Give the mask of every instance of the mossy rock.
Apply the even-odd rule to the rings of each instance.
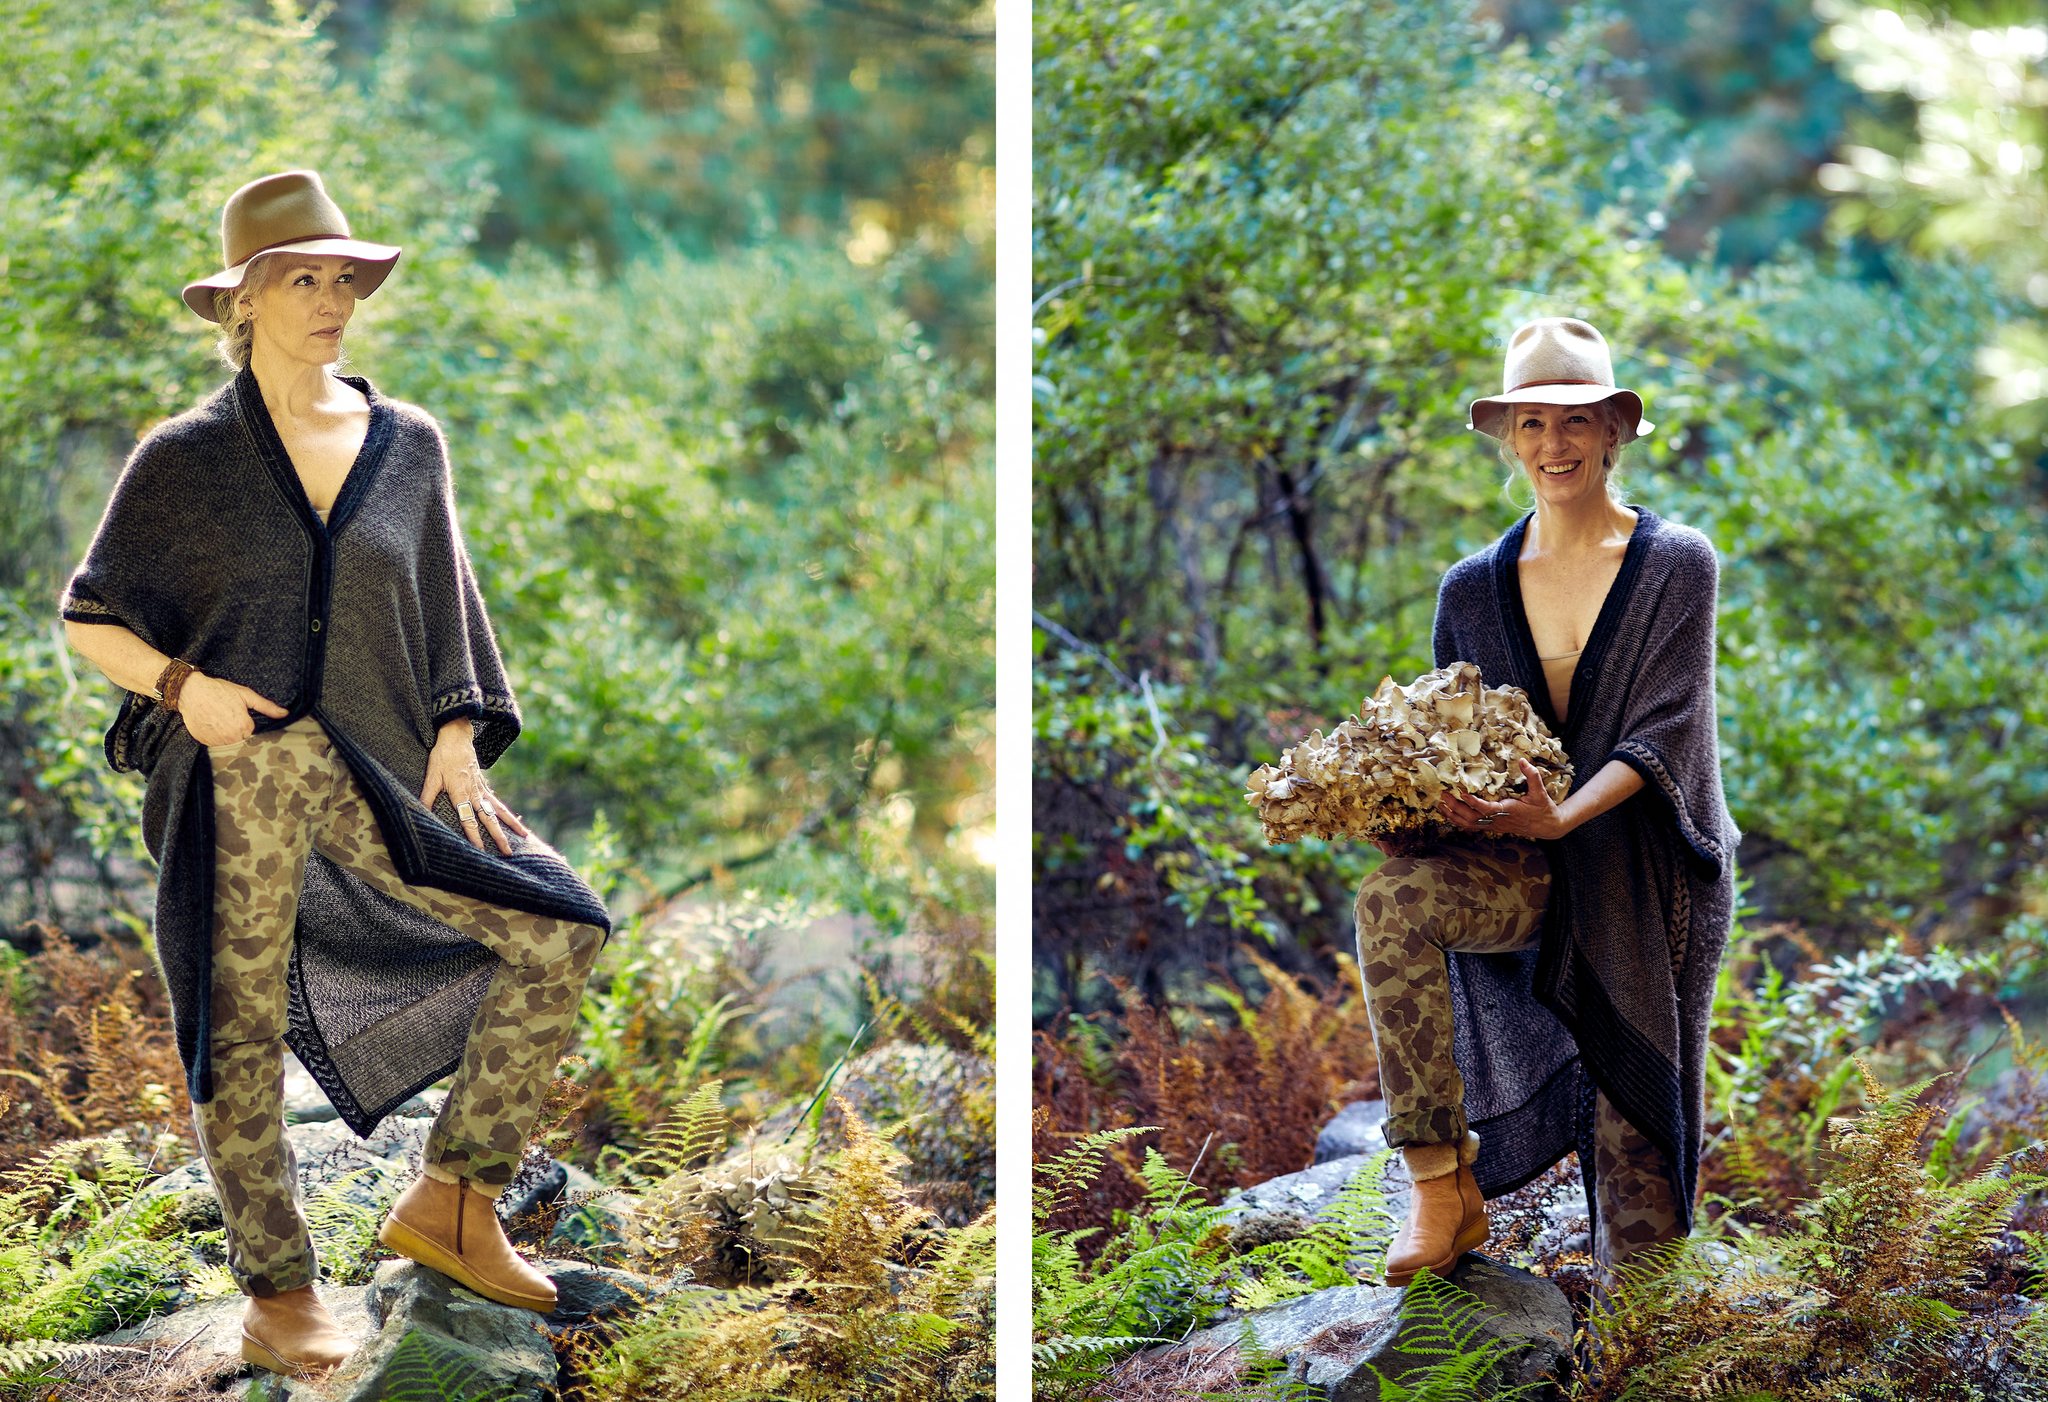
[[[994,1088],[992,1063],[987,1058],[941,1045],[895,1042],[876,1048],[851,1062],[835,1088],[871,1126],[886,1127],[917,1114],[921,1118],[893,1141],[910,1159],[902,1175],[907,1183],[927,1188],[926,1202],[952,1226],[964,1226],[989,1205],[994,1196]],[[825,1119],[826,1147],[837,1147],[841,1133],[836,1107]]]

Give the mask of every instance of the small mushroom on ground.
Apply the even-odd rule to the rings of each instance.
[[[1439,815],[1436,798],[1444,793],[1503,801],[1524,791],[1523,758],[1545,773],[1544,786],[1555,802],[1568,794],[1573,773],[1568,755],[1537,715],[1520,687],[1486,687],[1476,664],[1458,662],[1425,674],[1403,688],[1387,676],[1360,709],[1325,736],[1319,729],[1283,754],[1279,763],[1255,768],[1247,782],[1246,801],[1258,810],[1268,843],[1286,843],[1304,836],[1373,839],[1390,835],[1427,835],[1454,831]]]

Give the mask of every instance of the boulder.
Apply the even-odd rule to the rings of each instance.
[[[1221,1204],[1232,1226],[1246,1226],[1262,1215],[1301,1215],[1315,1219],[1328,1217],[1342,1191],[1373,1162],[1373,1154],[1354,1154],[1318,1163],[1305,1170],[1276,1177],[1251,1188],[1238,1190],[1227,1195]],[[1396,1225],[1406,1217],[1410,1186],[1405,1166],[1397,1154],[1387,1159],[1380,1186],[1388,1212]]]
[[[1169,1356],[1184,1352],[1206,1353],[1241,1341],[1248,1330],[1263,1350],[1282,1359],[1288,1380],[1308,1385],[1308,1396],[1336,1402],[1377,1402],[1381,1378],[1399,1382],[1442,1360],[1429,1350],[1430,1319],[1410,1290],[1360,1284],[1330,1288],[1213,1326],[1156,1352]],[[1494,1341],[1504,1347],[1480,1398],[1561,1376],[1570,1355],[1574,1321],[1566,1299],[1554,1283],[1476,1254],[1466,1255],[1450,1279],[1477,1302],[1465,1319],[1473,1345]]]
[[[553,1278],[557,1288],[557,1308],[546,1319],[550,1327],[563,1328],[632,1314],[662,1296],[679,1290],[700,1288],[676,1279],[665,1280],[621,1269],[556,1258],[542,1258],[534,1261],[534,1267]]]
[[[153,1370],[177,1363],[181,1375],[209,1377],[223,1391],[237,1396],[251,1387],[252,1370],[240,1356],[240,1321],[246,1303],[240,1294],[206,1299],[171,1313],[102,1336],[95,1342],[156,1349],[151,1359]],[[376,1333],[367,1311],[368,1286],[340,1287],[316,1286],[321,1297],[343,1328],[366,1338]],[[256,1387],[256,1396],[277,1399],[288,1395],[282,1379],[275,1379]]]
[[[492,1302],[411,1261],[382,1262],[367,1293],[368,1318],[377,1331],[325,1386],[328,1402],[369,1402],[415,1394],[462,1402],[486,1398],[508,1402],[543,1402],[556,1396],[557,1364],[543,1318],[533,1312]]]
[[[1385,1101],[1376,1099],[1348,1104],[1319,1131],[1311,1165],[1319,1165],[1336,1159],[1377,1152],[1387,1147],[1383,1132],[1386,1116]]]
[[[561,1206],[548,1245],[580,1252],[614,1264],[628,1254],[634,1220],[635,1199],[614,1189],[608,1189],[586,1171],[565,1164]]]

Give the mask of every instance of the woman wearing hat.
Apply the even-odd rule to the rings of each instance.
[[[1525,797],[1501,801],[1442,799],[1443,815],[1462,835],[1393,854],[1362,882],[1356,906],[1360,966],[1379,1055],[1388,1134],[1415,1183],[1410,1216],[1388,1253],[1387,1281],[1403,1285],[1422,1269],[1443,1275],[1489,1235],[1483,1200],[1522,1186],[1576,1148],[1589,1189],[1593,1253],[1604,1273],[1690,1231],[1704,1108],[1703,1067],[1714,976],[1730,928],[1736,831],[1724,804],[1716,748],[1714,691],[1717,557],[1701,533],[1621,502],[1610,483],[1619,449],[1650,429],[1637,394],[1615,386],[1606,341],[1585,321],[1550,317],[1519,327],[1507,347],[1504,394],[1473,401],[1470,426],[1499,440],[1502,455],[1534,491],[1535,507],[1490,547],[1454,565],[1441,583],[1433,640],[1436,663],[1476,662],[1488,683],[1521,686],[1574,761],[1573,790],[1556,804],[1525,762]]]
[[[384,282],[401,250],[356,239],[313,171],[257,179],[229,197],[221,219],[224,271],[185,288],[187,305],[222,328],[221,352],[237,374],[191,410],[150,430],[129,458],[61,609],[74,646],[129,692],[105,742],[112,767],[147,774],[144,834],[161,867],[155,933],[202,1149],[224,1210],[230,1268],[246,1295],[243,1358],[278,1372],[315,1372],[339,1362],[352,1346],[313,1292],[318,1267],[283,1126],[281,1053],[289,1043],[359,1135],[435,1079],[455,1077],[425,1142],[422,1176],[395,1203],[379,1240],[494,1300],[547,1312],[556,1290],[505,1241],[492,1202],[514,1175],[609,921],[601,901],[491,793],[482,773],[516,737],[521,724],[456,522],[446,446],[432,417],[335,370],[354,305]]]

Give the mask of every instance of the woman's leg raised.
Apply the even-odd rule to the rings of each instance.
[[[1463,1082],[1452,1056],[1453,1027],[1446,956],[1449,950],[1496,954],[1525,948],[1538,938],[1551,880],[1547,860],[1537,844],[1511,839],[1442,840],[1411,856],[1391,857],[1362,880],[1355,906],[1359,964],[1379,1061],[1380,1083],[1388,1114],[1386,1133],[1390,1145],[1459,1145],[1467,1138]]]
[[[1525,947],[1537,937],[1549,891],[1548,863],[1535,844],[1503,839],[1438,842],[1413,855],[1390,858],[1362,881],[1355,908],[1361,971],[1379,1059],[1381,1087],[1388,1108],[1387,1139],[1400,1148],[1412,1183],[1409,1218],[1388,1248],[1385,1283],[1403,1287],[1421,1270],[1447,1276],[1463,1253],[1483,1246],[1490,1232],[1483,1197],[1471,1169],[1479,1145],[1465,1123],[1463,1084],[1452,1055],[1453,1022],[1446,951],[1504,952]]]
[[[420,909],[486,946],[502,960],[472,1022],[462,1064],[429,1133],[424,1156],[427,1173],[445,1183],[461,1179],[490,1197],[502,1192],[515,1173],[562,1050],[575,1024],[584,984],[603,942],[603,932],[594,926],[512,910],[460,894],[405,883],[393,865],[365,796],[337,755],[333,793],[315,823],[314,847],[385,894]]]

